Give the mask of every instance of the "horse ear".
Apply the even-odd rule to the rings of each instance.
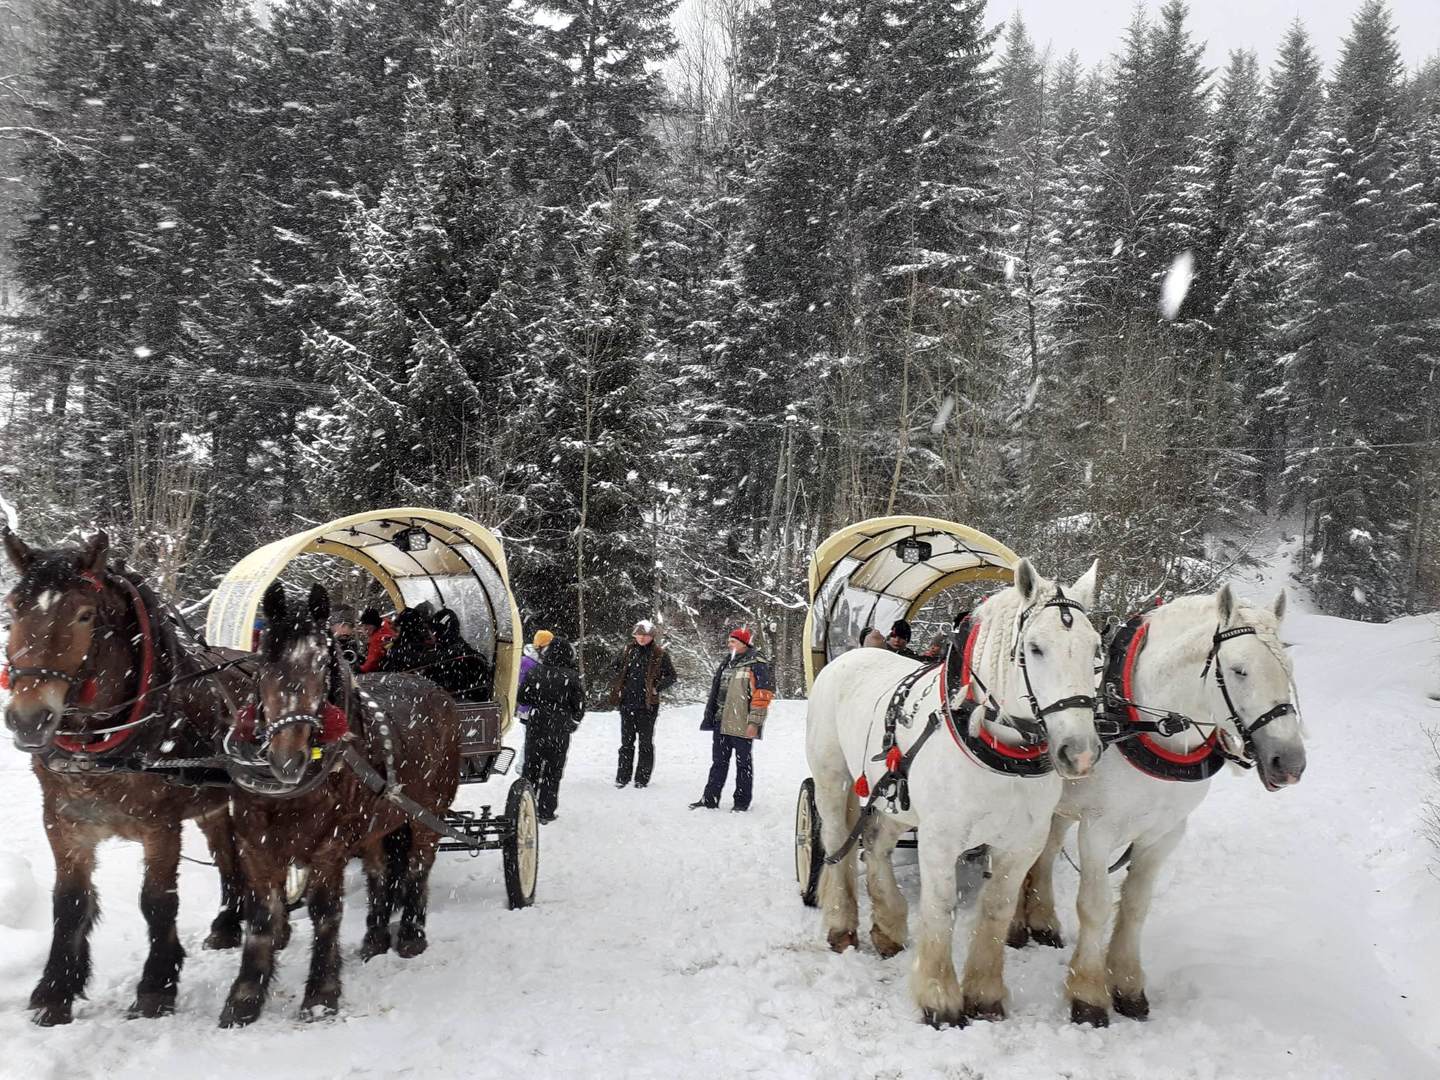
[[[84,547],[80,559],[80,566],[83,571],[94,574],[102,574],[105,570],[109,544],[108,536],[104,530],[99,530]]]
[[[3,539],[7,554],[13,566],[22,574],[26,572],[33,559],[33,552],[15,532],[6,524],[0,524],[0,529],[3,529]]]
[[[1092,562],[1090,567],[1072,586],[1070,590],[1070,596],[1088,610],[1092,607],[1095,599],[1098,573],[1098,558]]]
[[[1037,575],[1028,559],[1022,558],[1015,568],[1014,583],[1024,603],[1028,604],[1034,599],[1037,589]]]
[[[269,624],[273,627],[285,619],[286,609],[286,599],[283,585],[278,581],[272,583],[265,591],[262,601],[262,613]]]
[[[1216,598],[1219,622],[1222,626],[1228,623],[1234,614],[1235,606],[1235,597],[1228,582],[1216,593]]]
[[[1278,623],[1283,620],[1287,605],[1287,594],[1285,589],[1281,588],[1278,592],[1272,604],[1272,610]]]
[[[308,599],[308,610],[313,621],[322,626],[327,626],[331,608],[331,602],[328,592],[323,585],[316,583],[311,588]]]

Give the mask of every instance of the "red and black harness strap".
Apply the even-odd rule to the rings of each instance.
[[[1044,775],[1054,770],[1042,724],[1037,723],[1033,730],[1011,724],[1022,733],[1023,741],[1018,745],[1009,745],[997,738],[990,727],[997,722],[1011,722],[1009,717],[1001,721],[999,706],[987,691],[984,700],[974,691],[979,681],[973,669],[973,656],[981,627],[981,621],[965,614],[957,624],[952,645],[959,641],[960,669],[954,687],[965,687],[965,696],[957,705],[949,702],[950,682],[947,669],[941,680],[942,704],[946,725],[956,745],[979,765],[1007,775],[1029,777]],[[972,725],[973,712],[980,707],[984,709],[980,724]],[[944,669],[949,667],[950,659],[948,650]]]
[[[1134,668],[1145,643],[1149,628],[1145,613],[1132,616],[1118,629],[1109,644],[1104,678],[1105,696],[1105,717],[1096,724],[1105,742],[1114,745],[1125,759],[1142,772],[1157,779],[1176,782],[1197,782],[1208,779],[1220,771],[1228,758],[1219,744],[1218,726],[1196,749],[1184,752],[1170,751],[1150,736],[1179,734],[1193,723],[1187,718],[1170,712],[1154,720],[1145,719],[1133,699]]]

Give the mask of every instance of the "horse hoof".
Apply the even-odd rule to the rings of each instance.
[[[968,1019],[987,1021],[1000,1021],[1006,1019],[1006,1012],[1002,1001],[985,1002],[981,1001],[967,1001],[965,1005],[965,1012]]]
[[[963,1012],[957,1012],[923,1007],[922,1012],[922,1020],[929,1026],[938,1030],[944,1027],[964,1028],[968,1023],[968,1019]]]
[[[213,922],[209,933],[203,944],[206,950],[225,950],[239,947],[243,940],[243,930],[239,917],[230,918],[222,915]]]
[[[400,957],[407,959],[415,957],[425,952],[428,946],[428,941],[423,931],[417,931],[408,933],[403,930],[397,936],[395,950]]]
[[[1071,1006],[1071,1022],[1075,1024],[1088,1024],[1097,1028],[1105,1028],[1109,1026],[1109,1014],[1106,1008],[1075,1000]]]
[[[1030,928],[1029,932],[1030,940],[1040,945],[1063,950],[1064,944],[1060,931],[1047,928]]]
[[[339,990],[331,992],[319,993],[312,995],[307,994],[302,1004],[299,1015],[301,1020],[311,1022],[326,1020],[335,1017],[339,1011]]]
[[[57,1003],[39,1004],[32,1002],[31,1007],[33,1011],[32,1020],[37,1026],[48,1027],[65,1025],[72,1022],[72,1007],[70,1003]]]
[[[871,934],[872,943],[877,952],[882,959],[889,959],[904,951],[904,942],[898,942],[891,938],[877,927],[872,927]]]
[[[1008,947],[1015,949],[1022,949],[1030,942],[1030,932],[1027,927],[1022,924],[1013,924],[1007,934],[1006,943]]]
[[[1115,1011],[1128,1018],[1142,1021],[1148,1019],[1150,1009],[1147,996],[1143,990],[1135,995],[1126,995],[1117,991],[1112,994],[1112,1001]]]
[[[827,941],[831,950],[837,953],[842,953],[851,947],[858,948],[858,932],[853,930],[831,930],[827,936]]]
[[[222,1011],[219,1021],[219,1026],[226,1029],[247,1026],[259,1018],[263,1002],[258,998],[233,998],[227,1001]]]
[[[140,992],[128,1011],[127,1019],[153,1019],[174,1014],[176,996],[174,992],[162,993]]]
[[[368,931],[363,939],[359,954],[362,962],[387,953],[391,947],[391,938],[388,931]]]

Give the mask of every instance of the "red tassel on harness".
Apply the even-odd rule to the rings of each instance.
[[[256,705],[250,704],[241,708],[236,716],[234,727],[236,737],[241,741],[254,741],[256,734]]]
[[[11,682],[9,665],[0,667],[0,688],[8,692],[11,688]]]
[[[326,744],[338,741],[348,734],[348,722],[345,712],[334,704],[328,703],[321,710],[322,729],[320,737],[321,742]]]
[[[903,759],[903,754],[898,746],[892,746],[886,756],[886,769],[892,773],[899,773]]]
[[[861,798],[868,798],[870,791],[867,778],[863,773],[856,780],[854,784],[854,790],[856,795]]]

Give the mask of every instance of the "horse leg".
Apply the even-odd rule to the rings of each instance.
[[[71,1023],[73,999],[82,996],[91,972],[89,935],[99,916],[98,896],[92,882],[97,840],[54,814],[47,797],[45,812],[46,833],[52,848],[56,869],[52,904],[53,932],[51,949],[41,977],[29,1000],[34,1022],[42,1027]]]
[[[1108,1026],[1110,998],[1105,961],[1105,939],[1113,898],[1108,875],[1108,858],[1112,847],[1108,836],[1096,828],[1094,821],[1082,821],[1079,833],[1080,880],[1077,904],[1079,927],[1076,946],[1070,961],[1066,988],[1071,1001],[1071,1020],[1075,1023],[1088,1023],[1098,1027]]]
[[[980,910],[975,920],[967,953],[963,980],[965,1013],[970,1019],[999,1020],[1006,1018],[1004,970],[1006,932],[1014,915],[1027,868],[1033,865],[1037,854],[1034,846],[1015,851],[1000,851],[991,846],[991,877],[981,893]]]
[[[426,830],[419,830],[410,825],[411,841],[407,872],[401,884],[397,897],[402,908],[400,924],[396,939],[396,952],[403,958],[411,958],[424,952],[428,944],[425,931],[428,901],[428,878],[436,856],[440,839],[439,835]]]
[[[221,909],[212,922],[209,933],[203,945],[207,949],[229,949],[239,946],[243,937],[241,907],[244,885],[235,844],[232,823],[228,808],[222,807],[198,818],[197,823],[206,838],[221,880]]]
[[[1141,931],[1153,896],[1154,885],[1159,869],[1183,837],[1185,827],[1183,823],[1150,845],[1134,845],[1126,878],[1121,888],[1121,896],[1107,957],[1107,967],[1110,974],[1113,1006],[1121,1015],[1135,1019],[1148,1019],[1149,1008],[1140,956]]]
[[[834,864],[826,863],[822,870],[819,886],[823,923],[830,948],[838,953],[858,945],[857,851],[853,847],[842,860]],[[817,775],[816,782],[817,807],[821,817],[821,836],[823,849],[827,854],[840,850],[859,816],[859,806],[847,782],[843,778],[838,782]]]
[[[400,830],[382,837],[373,837],[366,841],[363,850],[363,864],[367,882],[367,927],[360,951],[361,959],[365,961],[388,952],[391,946],[390,922],[394,905],[395,880],[400,876],[390,867],[391,849],[396,845]]]
[[[287,923],[284,902],[285,863],[280,858],[253,848],[242,841],[239,847],[246,886],[245,895],[246,933],[239,972],[220,1016],[220,1026],[227,1028],[247,1025],[259,1018],[274,970],[274,956],[279,932]]]
[[[880,956],[887,959],[903,951],[907,936],[907,903],[896,882],[892,858],[895,847],[904,829],[878,815],[874,815],[866,831],[866,856],[867,886],[872,908],[871,940]]]
[[[961,986],[956,976],[953,959],[954,920],[956,903],[956,862],[962,849],[960,845],[940,842],[942,836],[934,835],[926,838],[919,848],[921,876],[920,921],[911,980],[912,996],[920,1008],[924,1021],[934,1027],[945,1025],[963,1026],[967,1023]]]
[[[1055,907],[1053,877],[1055,863],[1072,822],[1068,819],[1056,816],[1052,819],[1050,831],[1045,847],[1025,879],[1020,901],[1011,925],[1007,943],[1013,948],[1022,948],[1030,941],[1056,948],[1063,948],[1063,938]]]
[[[339,934],[343,913],[343,883],[345,859],[343,853],[339,857],[316,860],[311,864],[311,877],[307,892],[307,904],[313,927],[313,937],[310,968],[300,1011],[301,1019],[319,1019],[335,1014],[338,1010],[341,990],[341,954],[339,946]]]
[[[182,837],[181,824],[177,822],[171,824],[155,824],[147,828],[143,837],[145,868],[139,905],[147,924],[150,948],[142,973],[135,1000],[129,1011],[130,1018],[154,1018],[172,1013],[178,989],[178,981],[185,954],[178,937],[176,922],[178,907],[178,874]]]

